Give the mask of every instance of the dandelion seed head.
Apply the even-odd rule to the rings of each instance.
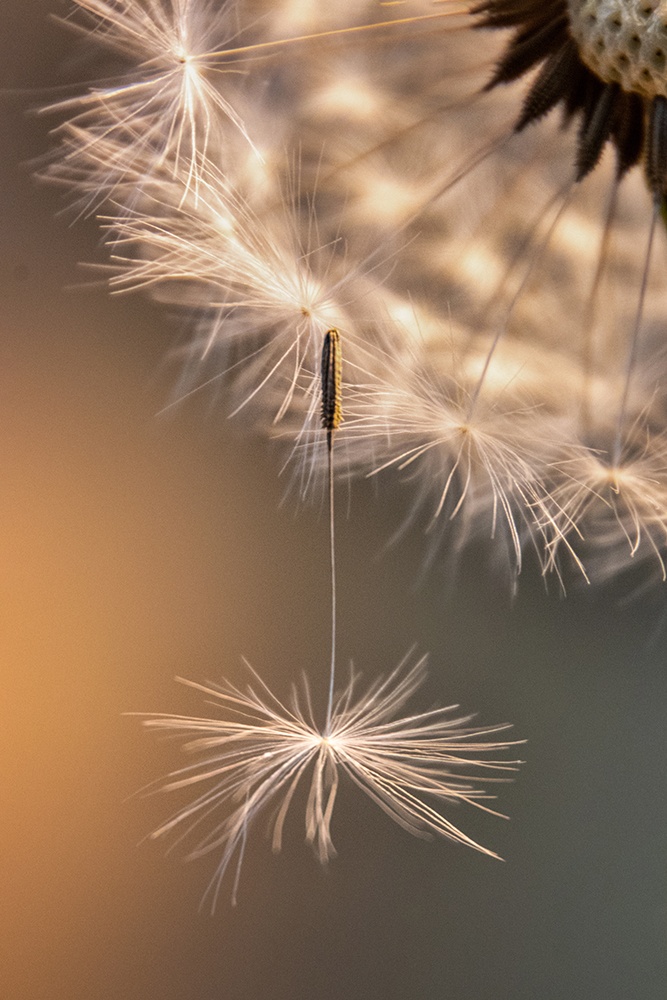
[[[663,354],[665,248],[658,229],[639,324],[635,324],[642,263],[637,249],[667,181],[665,97],[631,92],[594,69],[573,23],[593,11],[604,38],[610,32],[627,47],[630,29],[612,26],[619,0],[480,0],[470,15],[365,30],[378,13],[369,3],[207,4],[200,0],[78,0],[83,31],[125,61],[125,74],[59,106],[74,118],[57,130],[61,150],[43,173],[75,194],[80,212],[104,207],[114,292],[143,290],[192,329],[186,344],[172,356],[180,372],[173,399],[219,387],[226,414],[239,411],[262,432],[286,438],[299,461],[300,496],[322,475],[326,455],[317,407],[319,350],[326,329],[339,328],[346,344],[343,378],[346,420],[337,433],[336,476],[377,475],[376,483],[405,479],[413,512],[427,513],[430,546],[450,527],[458,548],[469,538],[485,538],[516,567],[527,544],[538,546],[543,567],[570,545],[618,566],[617,552],[633,552],[637,535],[625,506],[640,513],[641,539],[634,561],[651,537],[660,550],[663,469],[631,470],[627,455],[610,457],[615,430],[630,441],[636,413],[646,414],[654,455],[664,427]],[[627,3],[627,18],[657,25],[663,5]],[[422,0],[383,11],[382,17],[433,16],[433,6]],[[577,501],[572,475],[602,500]],[[639,71],[657,52],[642,49]],[[629,545],[612,510],[613,504],[632,541]],[[588,451],[589,467],[571,471]]]

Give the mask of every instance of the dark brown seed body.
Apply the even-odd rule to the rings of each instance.
[[[335,328],[331,328],[325,333],[321,359],[321,389],[322,395],[321,418],[322,426],[328,433],[328,445],[331,449],[333,432],[338,429],[342,421],[342,363],[339,331]]]

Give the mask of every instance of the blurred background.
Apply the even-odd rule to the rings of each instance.
[[[105,262],[96,223],[66,217],[59,193],[34,182],[29,164],[47,150],[50,121],[33,113],[77,73],[71,36],[49,17],[70,8],[57,0],[5,0],[2,11],[0,215],[0,535],[2,715],[0,863],[3,995],[12,1000],[178,1000],[223,997],[227,1000],[436,1000],[647,1000],[664,996],[667,968],[667,765],[664,589],[622,605],[612,591],[573,590],[565,600],[529,566],[513,603],[472,552],[452,589],[442,572],[419,576],[426,545],[418,525],[396,547],[386,548],[410,501],[407,489],[388,497],[366,482],[340,492],[338,527],[340,654],[370,678],[394,666],[413,644],[430,653],[431,673],[418,707],[456,702],[484,723],[513,722],[525,764],[513,785],[500,786],[499,807],[511,822],[472,812],[452,816],[466,832],[502,855],[504,864],[447,842],[426,843],[410,838],[354,788],[342,788],[332,829],[339,856],[323,872],[303,842],[303,809],[295,804],[281,857],[272,857],[260,823],[248,845],[236,909],[224,889],[216,917],[197,911],[217,859],[184,864],[183,853],[144,839],[176,806],[167,796],[141,797],[136,791],[180,764],[179,746],[147,735],[129,711],[203,712],[198,695],[173,683],[173,676],[244,682],[243,655],[283,694],[304,671],[326,684],[329,611],[326,510],[322,505],[297,506],[273,446],[243,434],[197,398],[159,417],[171,389],[164,359],[183,334],[175,320],[139,297],[112,297],[79,262]]]

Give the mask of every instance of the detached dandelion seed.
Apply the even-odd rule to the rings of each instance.
[[[312,772],[306,808],[306,839],[323,865],[335,854],[330,826],[341,774],[346,774],[400,826],[417,836],[442,835],[492,856],[499,856],[470,838],[440,813],[441,803],[465,802],[494,813],[483,801],[490,796],[476,787],[477,776],[456,777],[459,766],[512,770],[516,763],[467,758],[461,754],[489,752],[512,744],[480,741],[475,738],[507,727],[470,728],[470,717],[449,719],[452,707],[396,717],[425,677],[425,656],[410,667],[407,656],[386,678],[375,681],[361,697],[355,698],[355,677],[336,697],[336,589],[334,509],[333,439],[342,419],[342,367],[339,330],[331,327],[324,336],[320,371],[321,417],[328,444],[331,592],[331,652],[326,719],[323,728],[316,723],[308,681],[304,678],[302,694],[294,688],[289,706],[280,701],[249,664],[259,688],[250,686],[244,691],[227,682],[215,687],[184,682],[211,695],[244,722],[174,716],[150,716],[144,723],[150,728],[205,733],[185,746],[191,751],[219,749],[218,753],[172,774],[164,790],[176,790],[205,781],[209,788],[152,834],[157,838],[179,828],[187,838],[209,817],[228,806],[226,814],[189,854],[193,859],[219,848],[223,854],[208,890],[214,910],[223,878],[235,853],[239,861],[231,899],[234,904],[248,829],[271,802],[276,808],[271,822],[274,852],[280,850],[285,820],[298,785],[308,770]]]

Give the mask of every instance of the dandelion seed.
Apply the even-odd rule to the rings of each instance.
[[[113,291],[148,290],[158,299],[198,311],[200,318],[208,317],[206,335],[193,344],[178,389],[178,399],[225,372],[229,360],[247,359],[235,376],[240,402],[234,412],[248,405],[277,374],[286,375],[288,387],[274,417],[278,421],[290,405],[305,366],[313,372],[325,330],[345,324],[346,302],[359,276],[349,270],[335,243],[319,245],[314,225],[302,244],[297,213],[286,203],[258,215],[239,190],[209,162],[202,172],[197,195],[178,206],[182,183],[162,180],[140,211],[106,218],[116,274],[111,281]]]
[[[595,452],[590,449],[580,449],[579,453],[557,464],[554,470],[555,485],[552,496],[560,511],[556,516],[561,528],[551,546],[551,557],[555,560],[566,538],[570,551],[579,550],[592,579],[601,582],[615,578],[635,565],[652,563],[662,580],[666,580],[665,555],[667,548],[667,442],[663,434],[652,434],[647,426],[638,421],[625,436],[621,454],[614,460],[612,450]]]
[[[211,77],[220,76],[219,59],[208,54],[238,32],[234,4],[225,1],[220,5],[203,0],[75,0],[78,10],[85,15],[83,30],[89,38],[135,62],[135,70],[111,85],[91,88],[87,94],[51,105],[47,112],[75,111],[75,115],[62,129],[70,144],[67,159],[98,159],[95,178],[99,198],[114,190],[138,161],[143,161],[146,181],[164,165],[174,171],[181,171],[184,179],[183,198],[190,189],[197,189],[201,167],[212,148],[218,158],[225,149],[224,132],[228,123],[252,145],[242,120]],[[95,146],[112,137],[122,142],[122,156],[104,164]]]
[[[244,691],[226,681],[219,685],[187,684],[213,698],[224,715],[220,718],[201,718],[173,715],[151,715],[143,721],[149,729],[191,737],[183,749],[204,759],[171,773],[162,788],[168,792],[204,786],[205,790],[152,833],[156,839],[181,830],[179,840],[201,836],[188,856],[191,860],[219,850],[222,854],[208,892],[214,910],[225,873],[260,816],[274,809],[270,821],[273,851],[280,852],[287,815],[301,780],[310,782],[305,815],[306,839],[323,865],[336,854],[331,835],[332,816],[340,780],[347,776],[390,817],[412,835],[429,838],[438,834],[497,858],[497,854],[470,838],[440,812],[442,806],[466,803],[500,816],[485,803],[493,797],[479,788],[477,782],[507,780],[501,777],[484,778],[479,772],[513,772],[518,762],[489,760],[482,756],[514,744],[479,739],[507,727],[470,727],[471,717],[452,718],[455,706],[400,716],[400,711],[420,686],[425,676],[425,657],[410,666],[406,657],[391,673],[371,684],[365,693],[357,696],[354,676],[335,699],[329,725],[323,730],[315,724],[310,691],[305,679],[302,693],[294,689],[288,705],[279,700],[250,666],[254,681]],[[212,823],[212,829],[201,835],[202,828]],[[472,768],[473,774],[461,774],[461,769]]]
[[[348,388],[347,419],[340,437],[344,463],[371,476],[402,471],[416,489],[412,514],[425,507],[432,536],[430,562],[435,556],[444,530],[455,524],[459,549],[484,533],[513,565],[513,575],[520,572],[524,545],[531,543],[545,568],[553,566],[545,551],[552,533],[559,531],[544,483],[544,471],[539,465],[548,453],[544,439],[551,439],[553,460],[562,430],[547,414],[540,414],[513,388],[502,360],[489,370],[488,359],[467,357],[468,372],[460,371],[458,383],[438,370],[435,356],[416,347],[399,359],[394,355],[367,357],[367,383]],[[477,398],[474,380],[470,390],[463,387],[479,364],[488,379],[488,395]]]

